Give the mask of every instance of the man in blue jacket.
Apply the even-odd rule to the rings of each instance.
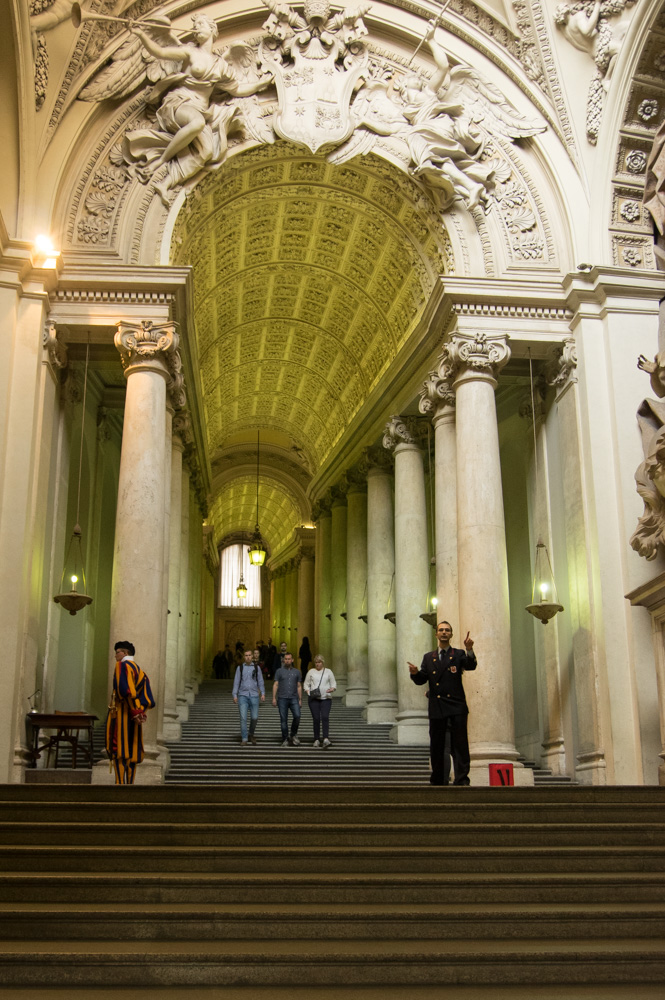
[[[445,767],[445,752],[446,732],[450,730],[452,753],[455,770],[454,785],[469,785],[470,758],[467,731],[468,710],[462,682],[463,670],[476,670],[477,663],[469,632],[463,642],[466,650],[451,648],[452,628],[446,620],[437,625],[438,649],[424,655],[420,668],[409,661],[408,665],[412,681],[419,685],[429,684],[428,697],[428,707],[430,738],[430,752],[432,771],[430,782],[435,785],[444,785],[449,783]]]

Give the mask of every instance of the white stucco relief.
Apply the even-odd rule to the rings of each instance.
[[[503,147],[545,130],[542,119],[527,119],[513,108],[499,89],[469,66],[452,66],[444,47],[434,39],[436,28],[430,23],[424,41],[437,67],[431,78],[367,53],[363,15],[370,7],[346,9],[334,15],[325,1],[305,3],[302,12],[264,0],[271,10],[258,51],[239,43],[221,53],[215,49],[216,24],[202,14],[194,17],[194,42],[179,42],[165,17],[162,25],[133,23],[131,36],[78,95],[88,102],[128,96],[147,81],[155,84],[147,94],[145,120],[128,126],[111,162],[154,189],[167,206],[176,190],[196,182],[204,172],[220,166],[226,157],[228,132],[240,129],[248,140],[268,144],[277,135],[314,152],[323,149],[334,164],[374,151],[386,156],[422,183],[442,212],[457,204],[486,212],[495,199],[501,202],[511,232],[527,233],[537,225],[534,213],[528,207],[518,210],[504,197],[514,171]],[[274,83],[278,96],[275,110],[254,96]]]
[[[596,71],[590,83],[587,98],[586,129],[588,142],[595,145],[597,141],[602,117],[604,94],[609,90],[617,58],[624,40],[628,26],[628,10],[638,0],[579,0],[571,4],[562,3],[556,9],[554,16],[555,22],[569,43],[579,50],[588,53],[595,63]],[[619,20],[609,23],[620,14]]]

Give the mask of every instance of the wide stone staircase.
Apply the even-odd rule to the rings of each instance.
[[[638,787],[433,788],[429,786],[317,783],[314,764],[309,780],[290,785],[259,784],[132,786],[5,785],[0,791],[0,993],[10,997],[136,997],[287,998],[465,998],[662,998],[665,994],[665,806],[661,789]]]
[[[268,684],[266,702],[260,706],[259,723],[256,731],[257,745],[241,748],[238,711],[231,697],[232,681],[205,681],[188,713],[190,718],[182,727],[181,741],[168,744],[172,764],[166,779],[168,783],[207,784],[301,784],[310,782],[352,785],[423,784],[429,780],[429,750],[427,746],[398,746],[390,741],[391,724],[367,725],[361,708],[350,708],[334,699],[330,720],[331,749],[314,750],[311,714],[304,704],[298,737],[303,741],[299,748],[282,748],[278,710],[270,704],[270,690]],[[532,765],[535,783],[570,784],[570,777],[553,776],[550,771]]]

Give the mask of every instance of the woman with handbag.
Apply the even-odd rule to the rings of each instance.
[[[327,748],[332,745],[329,736],[329,719],[332,703],[332,696],[337,687],[333,672],[325,666],[324,658],[319,654],[314,659],[314,666],[307,673],[303,687],[308,696],[308,703],[313,720],[314,742],[313,746],[317,748]],[[323,742],[321,742],[321,727],[323,731]]]

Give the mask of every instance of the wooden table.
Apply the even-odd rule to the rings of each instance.
[[[51,713],[28,713],[26,717],[26,728],[31,768],[36,768],[38,759],[44,751],[49,752],[55,748],[55,767],[58,768],[58,753],[62,743],[71,746],[73,770],[77,768],[77,756],[79,751],[83,754],[87,768],[93,768],[93,735],[94,723],[98,720],[98,716],[80,712],[57,712]],[[55,730],[55,734],[42,736],[40,744],[40,730]],[[80,734],[87,735],[87,739],[82,739]]]

